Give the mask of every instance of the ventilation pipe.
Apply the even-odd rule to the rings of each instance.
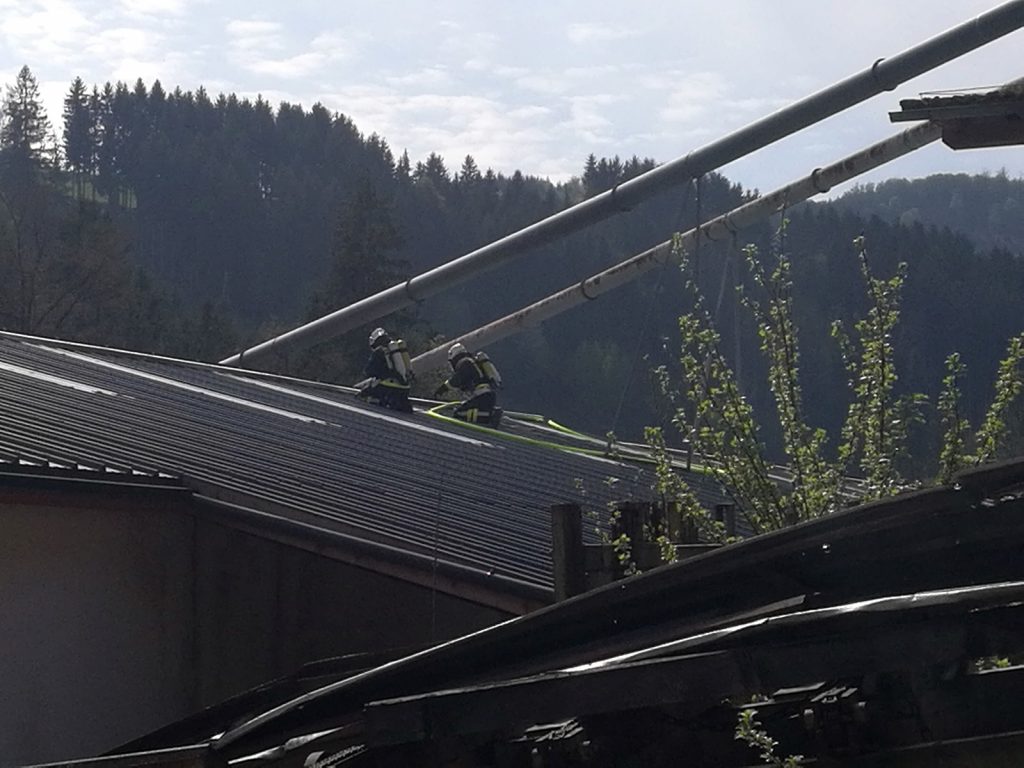
[[[225,359],[220,364],[235,366],[258,362],[274,352],[302,348],[326,340],[404,308],[499,265],[531,249],[629,209],[657,193],[685,183],[878,94],[1024,26],[1024,0],[1012,0],[888,59],[879,59],[871,67],[684,156],[660,166],[589,199],[443,265]]]

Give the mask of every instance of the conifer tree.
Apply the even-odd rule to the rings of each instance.
[[[65,161],[68,168],[74,175],[77,195],[81,195],[83,191],[83,177],[91,174],[95,164],[95,138],[96,134],[90,98],[84,82],[80,77],[76,77],[72,83],[64,102],[64,125],[63,132]]]
[[[444,189],[451,181],[449,174],[442,157],[436,153],[431,152],[424,164],[418,164],[416,174],[418,180],[425,179],[431,181],[439,191]]]
[[[411,167],[409,155],[407,150],[404,150],[398,161],[395,168],[395,177],[400,180],[409,179],[411,175]]]
[[[2,109],[4,119],[0,132],[0,149],[7,155],[10,162],[19,165],[23,164],[39,166],[44,164],[46,142],[51,134],[51,127],[42,104],[37,81],[26,64],[19,72],[14,84],[7,87]]]
[[[397,278],[399,266],[396,256],[403,239],[394,223],[391,201],[381,196],[367,179],[363,179],[358,184],[355,191],[343,205],[340,211],[332,249],[334,261],[330,280],[328,301],[338,306],[360,299],[386,287]]]
[[[481,181],[482,176],[478,166],[474,159],[471,155],[467,155],[464,160],[460,171],[458,175],[459,182],[465,187],[470,187]]]

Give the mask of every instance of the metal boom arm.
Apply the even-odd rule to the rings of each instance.
[[[661,191],[689,181],[841,111],[1024,26],[1024,0],[1012,0],[888,59],[879,59],[872,66],[684,156],[657,167],[614,188],[440,266],[221,361],[223,365],[239,366],[260,360],[276,350],[306,346],[323,341],[394,312],[499,265],[530,249],[622,212]]]
[[[692,251],[698,236],[698,228],[693,228],[680,235],[677,240],[666,241],[524,308],[463,335],[412,359],[413,369],[420,372],[440,367],[445,363],[447,347],[455,340],[472,349],[477,349],[538,325],[553,317],[634,280],[662,265],[672,257],[676,241],[683,250]],[[929,122],[902,132],[835,163],[717,217],[699,227],[701,241],[723,240],[782,209],[828,191],[832,187],[937,140],[941,135],[941,127]]]

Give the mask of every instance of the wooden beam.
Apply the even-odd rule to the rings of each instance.
[[[175,748],[110,756],[34,765],[25,768],[226,768],[227,762],[207,744],[201,744]]]
[[[886,751],[844,761],[843,768],[1018,768],[1024,764],[1024,730],[973,738],[939,741]],[[1006,702],[1007,706],[1013,706],[1012,702]]]
[[[1024,608],[1017,606],[984,615],[952,612],[937,619],[900,617],[898,612],[838,615],[824,627],[796,623],[783,627],[781,636],[763,639],[765,644],[746,645],[732,649],[543,674],[533,677],[370,703],[365,710],[369,745],[374,746],[462,737],[487,732],[505,732],[537,723],[665,705],[682,706],[696,714],[730,697],[740,697],[852,675],[899,670],[929,669],[937,665],[956,664],[977,649],[978,635],[999,634],[1002,623],[1009,616],[1014,627],[1024,620]],[[816,637],[801,640],[811,628]],[[844,633],[839,627],[851,624]]]

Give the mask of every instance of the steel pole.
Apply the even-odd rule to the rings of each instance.
[[[626,210],[661,191],[689,181],[882,92],[1024,26],[1024,0],[1012,0],[888,59],[879,59],[871,67],[684,156],[660,166],[596,196],[436,268],[225,359],[220,364],[237,366],[260,360],[276,350],[309,345],[323,341],[394,312],[495,267],[528,250]]]
[[[637,279],[671,259],[677,247],[691,252],[697,239],[697,228],[693,228],[673,240],[669,240],[537,302],[413,358],[414,371],[422,372],[441,367],[446,363],[446,350],[451,343],[459,341],[471,349],[478,349],[537,325],[572,308]],[[928,122],[902,132],[846,158],[741,206],[700,226],[700,241],[718,241],[723,240],[785,208],[800,202],[937,140],[941,137],[941,126]]]

